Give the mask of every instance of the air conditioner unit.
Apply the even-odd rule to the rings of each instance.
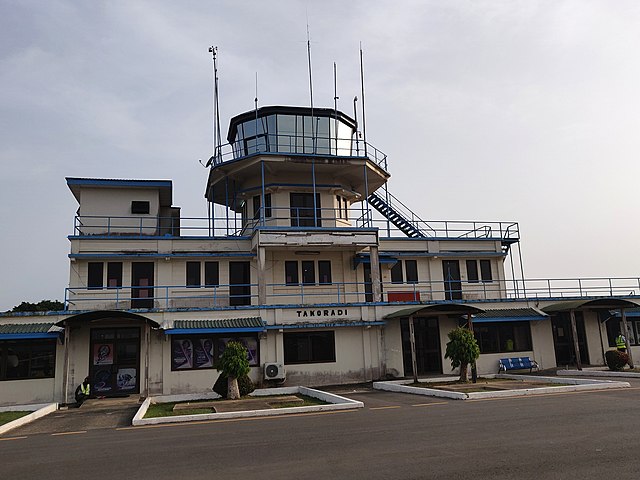
[[[285,373],[284,366],[280,363],[265,363],[264,368],[264,374],[265,380],[285,380]]]

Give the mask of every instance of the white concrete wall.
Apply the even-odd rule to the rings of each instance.
[[[83,186],[80,191],[80,204],[79,213],[83,224],[81,228],[82,234],[103,234],[108,232],[136,235],[141,233],[145,235],[157,235],[157,218],[159,211],[159,190],[148,188],[128,188],[124,187],[112,188]],[[148,201],[150,205],[149,214],[139,215],[131,213],[131,201]],[[106,216],[113,217],[109,226],[105,219],[97,218],[92,220],[89,216]]]

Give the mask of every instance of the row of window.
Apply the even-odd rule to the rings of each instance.
[[[484,323],[473,324],[474,334],[482,354],[495,353],[506,353],[532,350],[532,343],[529,322],[506,322]]]
[[[404,279],[406,278],[406,283],[418,283],[418,277],[417,260],[399,260],[391,269],[391,283],[404,283]]]
[[[55,373],[56,340],[52,339],[46,340],[26,340],[0,341],[0,381],[7,380],[14,380],[40,378],[53,378]]]
[[[483,282],[493,282],[492,276],[491,265],[491,260],[479,260],[480,268],[480,278],[478,275],[478,260],[466,260],[467,275],[468,283],[477,283],[481,280]]]
[[[217,335],[181,335],[172,337],[172,360],[171,367],[172,371],[211,369],[215,368],[216,361],[220,358],[228,341],[240,341],[247,349],[250,366],[260,366],[258,336],[228,337]],[[335,336],[334,331],[315,331],[311,332],[287,332],[283,334],[285,364],[323,363],[336,361]]]
[[[172,336],[172,360],[171,367],[172,371],[185,370],[192,370],[211,369],[215,368],[217,360],[221,357],[226,345],[230,341],[234,341],[242,343],[248,351],[249,366],[259,366],[259,342],[256,335],[251,336],[233,337],[209,334],[211,335],[196,335]]]
[[[615,339],[619,333],[623,331],[622,322],[620,319],[609,319],[605,324],[606,326],[608,343],[610,347],[615,347],[616,345]],[[640,320],[636,320],[634,321],[628,318],[627,323],[628,330],[627,335],[630,345],[640,345]]]
[[[331,261],[285,261],[285,284],[290,285],[299,285],[331,284]],[[214,286],[219,286],[219,261],[188,261],[186,265],[186,283],[187,287]],[[391,269],[391,283],[418,283],[417,260],[399,260]],[[466,260],[468,283],[493,282],[490,260],[479,260],[480,269],[477,260]],[[104,285],[105,262],[88,262],[88,289],[102,289]],[[106,288],[115,288],[122,287],[123,262],[106,262]]]
[[[317,285],[315,284],[326,285],[332,283],[331,268],[331,262],[324,260],[315,261],[311,260],[305,260],[300,262],[296,261],[285,261],[285,285],[300,285],[300,277],[303,285]],[[319,273],[316,278],[316,271]]]
[[[292,226],[314,226],[314,223],[309,219],[313,217],[314,206],[312,193],[290,193],[290,208],[291,212]],[[272,206],[271,193],[264,193],[264,212],[261,212],[263,194],[252,196],[253,214],[253,220],[259,219],[263,214],[265,218],[272,218]],[[343,219],[348,219],[348,211],[349,205],[347,199],[336,194],[336,201],[337,205],[336,212],[336,218]],[[320,202],[320,194],[316,194],[316,211],[318,226],[320,226],[321,209]]]

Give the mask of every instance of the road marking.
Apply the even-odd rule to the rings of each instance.
[[[217,419],[197,421],[168,423],[137,426],[125,427],[119,427],[114,430],[118,431],[129,430],[137,430],[151,428],[174,427],[185,426],[202,425],[216,423],[225,423],[258,420],[271,420],[286,417],[315,416],[357,412],[357,409],[348,409],[346,410],[315,412],[279,415],[273,416],[245,417],[226,419]]]
[[[416,404],[410,405],[413,407],[422,407],[436,405],[446,405],[450,403],[451,402],[435,402],[431,403]]]
[[[0,441],[7,441],[14,440],[25,439],[28,437],[26,436],[19,436],[21,437],[16,437],[0,438]]]
[[[392,409],[397,409],[402,407],[398,405],[392,405],[390,406],[372,407],[369,408],[369,410],[375,410]]]
[[[52,433],[51,436],[59,436],[70,435],[83,434],[88,432],[86,431],[75,431],[73,432],[68,432]]]
[[[466,402],[475,402],[499,400],[518,399],[533,399],[538,397],[555,396],[560,396],[577,394],[600,393],[605,393],[614,391],[619,392],[621,391],[636,390],[640,389],[640,387],[621,387],[619,388],[598,389],[590,390],[584,390],[561,392],[527,395],[514,396],[508,397],[509,396],[502,397],[471,399],[466,400]]]

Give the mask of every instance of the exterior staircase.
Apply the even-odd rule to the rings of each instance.
[[[419,238],[428,236],[420,229],[418,225],[428,225],[420,219],[396,198],[389,194],[389,203],[383,198],[374,192],[368,198],[368,203],[372,206],[381,214],[385,217],[397,228],[410,238]],[[395,207],[390,204],[394,200]],[[410,215],[411,219],[408,218]]]

